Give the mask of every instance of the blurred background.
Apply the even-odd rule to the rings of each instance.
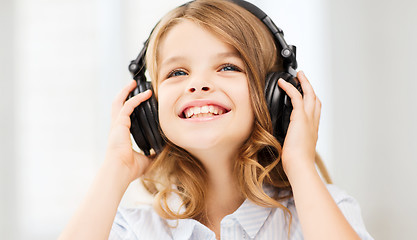
[[[56,239],[86,192],[104,156],[110,121],[110,106],[115,94],[131,79],[126,66],[135,58],[158,19],[169,10],[186,1],[92,0],[1,0],[0,5],[0,107],[0,239]],[[413,0],[294,0],[260,1],[252,0],[255,4],[265,11],[285,33],[287,42],[298,47],[299,68],[305,71],[323,103],[323,108],[318,147],[335,183],[359,201],[366,226],[375,239],[417,239],[417,176],[417,137],[416,77],[414,71],[417,66],[417,13],[417,2]],[[134,182],[122,200],[122,205],[133,205],[151,200]]]

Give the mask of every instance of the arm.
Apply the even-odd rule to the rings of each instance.
[[[321,110],[321,102],[316,96],[313,89],[304,74],[300,72],[296,75],[301,84],[304,93],[304,97],[289,83],[279,79],[278,84],[288,95],[291,99],[294,108],[292,113],[289,127],[282,151],[282,158],[284,170],[287,175],[293,190],[294,199],[305,239],[318,239],[322,240],[329,239],[359,239],[359,237],[350,225],[336,204],[317,172],[314,164],[319,122]]]
[[[148,166],[150,162],[147,157],[132,150],[130,136],[130,116],[134,108],[151,96],[151,91],[142,93],[124,102],[129,93],[136,86],[136,82],[132,81],[129,85],[124,88],[118,95],[114,101],[112,107],[112,125],[105,160],[98,172],[86,196],[71,219],[59,238],[60,240],[71,239],[86,239],[90,240],[99,239],[108,239],[109,234],[120,202],[124,193],[131,182],[142,175]]]

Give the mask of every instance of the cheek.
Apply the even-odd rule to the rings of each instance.
[[[165,94],[163,90],[159,89],[158,94],[158,112],[159,120],[162,130],[166,129],[166,126],[169,125],[168,122],[168,113],[171,108],[172,110],[172,104],[170,107],[170,102],[168,98],[169,95]]]
[[[248,87],[246,84],[238,84],[240,85],[235,85],[234,90],[234,102],[238,105],[236,106],[238,115],[237,116],[239,120],[236,123],[236,128],[239,129],[237,135],[242,139],[246,139],[251,133],[253,129],[253,125],[255,120],[253,106],[252,108],[251,100]]]
[[[242,126],[242,129],[247,129],[248,132],[245,134],[249,135],[252,130],[254,121],[254,113],[251,102],[250,96],[249,94],[245,96],[245,98],[240,101],[242,104],[243,109],[241,109],[242,111],[243,119],[247,119],[247,121],[242,121],[245,122],[244,126]]]
[[[242,84],[243,85],[237,86],[235,88],[236,91],[235,96],[235,102],[240,105],[241,110],[245,112],[245,113],[249,115],[253,115],[253,110],[252,106],[251,101],[249,90],[247,86]]]
[[[177,119],[175,111],[175,104],[177,99],[175,97],[176,95],[174,90],[168,87],[158,86],[158,113],[159,123],[162,131],[167,138],[171,140],[172,136],[174,136],[178,133],[175,133],[175,128],[172,127]]]

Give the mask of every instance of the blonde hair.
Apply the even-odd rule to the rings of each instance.
[[[277,51],[272,35],[263,23],[248,11],[229,1],[215,0],[197,0],[170,11],[158,24],[150,36],[146,57],[147,68],[151,77],[155,93],[157,93],[159,45],[169,30],[185,19],[195,22],[235,48],[244,62],[247,75],[252,107],[254,112],[254,125],[252,133],[239,150],[238,157],[234,164],[234,176],[244,197],[261,206],[282,208],[291,219],[291,214],[287,208],[280,203],[281,200],[292,196],[291,187],[284,171],[280,160],[281,146],[272,134],[272,127],[264,94],[266,73],[279,70],[282,65],[281,59],[277,57]],[[165,137],[167,144],[161,153],[156,156],[152,165],[143,178],[143,183],[149,192],[156,195],[154,207],[161,216],[169,219],[188,218],[205,218],[205,201],[207,173],[202,163],[185,150],[177,146]],[[182,200],[182,205],[185,210],[181,212],[171,208],[168,203],[168,199],[172,193],[178,194]],[[263,186],[271,186],[275,191],[275,196],[268,196],[264,191]]]

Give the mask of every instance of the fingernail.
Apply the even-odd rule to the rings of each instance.
[[[301,70],[300,69],[300,74],[303,76],[305,76],[304,72]]]

